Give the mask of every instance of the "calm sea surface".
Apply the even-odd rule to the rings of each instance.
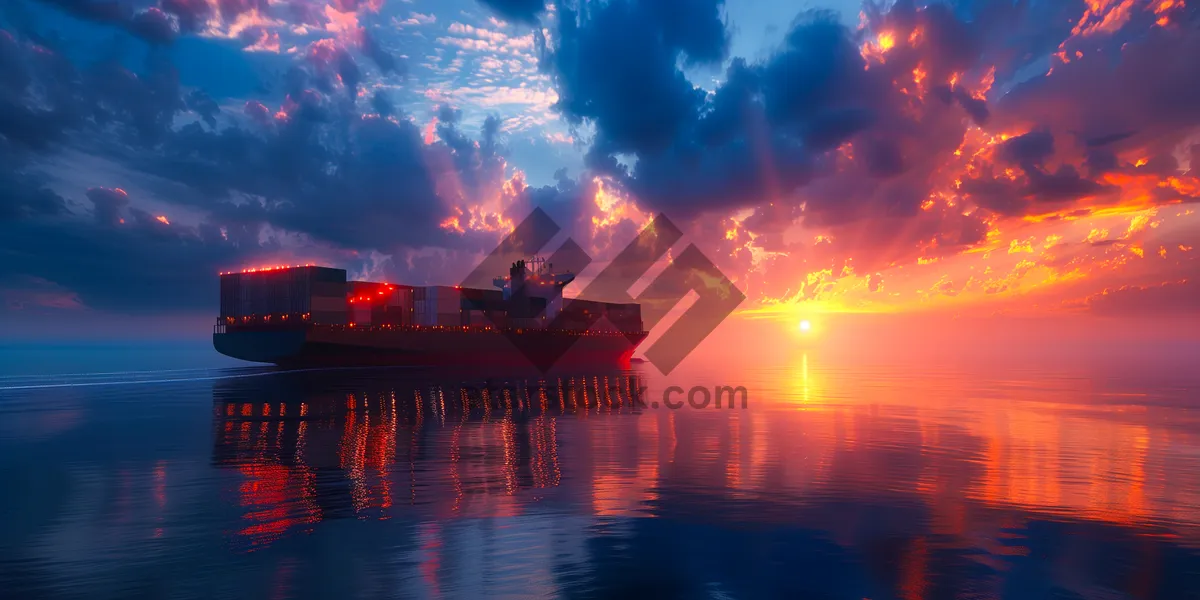
[[[281,372],[260,368],[221,368],[186,353],[144,349],[145,355],[57,347],[40,354],[8,349],[0,382],[0,598],[475,598],[479,597],[824,598],[1200,598],[1200,372],[1193,357],[1144,357],[1003,364],[992,361],[849,361],[810,353],[755,367],[705,367],[664,377],[648,364],[621,371],[562,373],[541,379],[512,373],[427,372],[393,369]],[[748,406],[668,409],[660,405],[666,387],[745,386]]]

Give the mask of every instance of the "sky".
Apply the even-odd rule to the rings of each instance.
[[[800,318],[826,324],[855,315],[1047,322],[1161,324],[1178,334],[1200,338],[1200,178],[1200,9],[1186,0],[948,0],[940,2],[709,0],[9,0],[0,11],[0,327],[24,336],[138,329],[206,331],[216,314],[218,272],[267,265],[317,263],[346,268],[354,278],[433,284],[456,284],[535,206],[549,214],[594,260],[581,285],[659,213],[665,216],[746,295],[739,317],[791,324]]]

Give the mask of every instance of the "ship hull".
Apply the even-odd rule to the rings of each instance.
[[[509,332],[447,329],[431,330],[356,331],[338,328],[307,328],[309,329],[230,331],[213,333],[213,345],[219,353],[238,359],[289,367],[334,366],[429,366],[484,365],[513,367],[563,365],[621,365],[627,364],[646,334],[588,335],[530,330],[517,334]]]

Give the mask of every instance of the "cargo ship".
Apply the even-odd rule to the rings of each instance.
[[[237,359],[289,367],[334,366],[476,365],[549,368],[556,365],[628,364],[637,346],[646,338],[639,305],[563,297],[563,289],[576,278],[572,273],[557,273],[543,258],[514,261],[508,275],[494,278],[494,289],[465,288],[460,286],[419,286],[348,280],[345,269],[308,265],[258,268],[220,274],[220,315],[212,333],[216,351]]]

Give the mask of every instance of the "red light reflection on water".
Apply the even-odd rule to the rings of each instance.
[[[986,548],[991,557],[1023,555],[1022,533],[1031,519],[1090,520],[1175,537],[1180,544],[1200,545],[1200,456],[1188,453],[1200,445],[1200,434],[1179,425],[1180,414],[1168,408],[1150,408],[1082,376],[979,378],[905,370],[854,373],[806,358],[789,368],[754,376],[748,410],[647,410],[635,415],[628,405],[629,386],[613,387],[601,380],[556,381],[487,395],[462,389],[382,390],[307,402],[303,408],[225,406],[222,440],[243,455],[241,497],[249,525],[239,533],[261,544],[320,520],[326,498],[317,504],[313,468],[336,468],[351,491],[337,490],[357,518],[387,518],[401,513],[428,521],[457,517],[503,518],[527,514],[534,503],[543,502],[600,517],[654,517],[662,503],[685,490],[720,496],[748,508],[727,518],[817,527],[847,548],[856,545],[856,518],[822,519],[813,506],[864,498],[923,506],[927,536],[908,539],[901,551],[899,597],[922,597],[931,587],[928,571],[934,555],[946,544]],[[427,552],[437,553],[436,531],[426,531]],[[651,400],[662,382],[649,382]],[[474,405],[469,417],[459,406]],[[281,418],[282,412],[306,418]]]

